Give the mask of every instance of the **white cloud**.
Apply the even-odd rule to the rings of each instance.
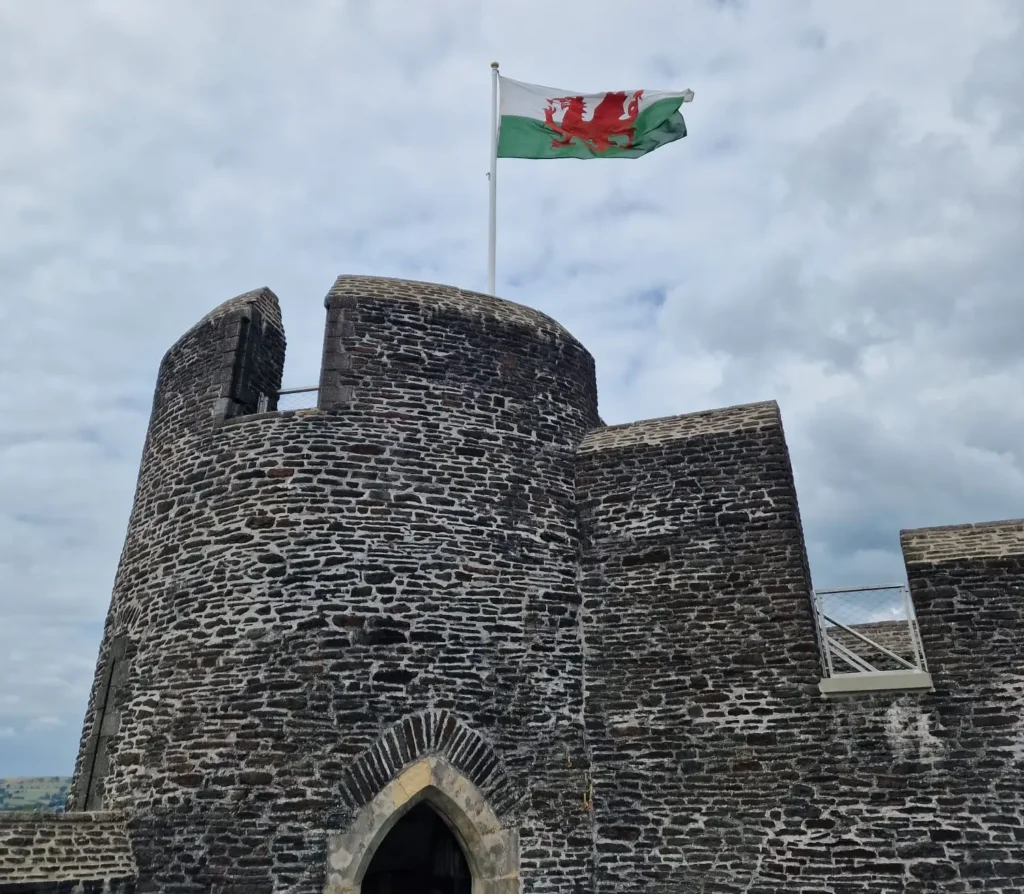
[[[32,719],[27,726],[27,730],[32,731],[49,729],[64,726],[65,722],[61,718],[50,715],[42,715]]]
[[[1024,239],[1024,38],[1019,5],[1003,0],[834,3],[797,0],[767,4],[674,3],[638,5],[566,0],[555,17],[541,0],[279,4],[265,0],[147,4],[124,0],[0,4],[0,537],[0,721],[19,731],[48,716],[65,725],[21,733],[0,748],[0,775],[69,772],[130,503],[159,357],[181,332],[221,300],[265,283],[282,297],[289,341],[288,384],[317,380],[324,294],[338,272],[366,272],[484,286],[489,62],[496,57],[512,78],[572,88],[691,87],[687,139],[634,163],[500,163],[498,291],[556,316],[587,344],[598,361],[603,416],[612,423],[776,396],[783,407],[816,581],[823,586],[899,580],[898,528],[1019,515],[1024,489],[1020,282]]]

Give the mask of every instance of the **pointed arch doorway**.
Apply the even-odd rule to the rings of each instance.
[[[345,832],[328,836],[328,870],[325,894],[436,894],[429,887],[396,887],[411,884],[434,884],[439,894],[520,894],[518,834],[512,829],[505,828],[478,788],[444,759],[435,755],[412,764],[358,811]]]
[[[467,859],[458,841],[444,820],[426,800],[416,805],[398,821],[378,847],[362,880],[361,894],[472,894],[472,879]]]

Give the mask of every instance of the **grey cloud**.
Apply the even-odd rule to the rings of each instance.
[[[1024,75],[1024,62],[1021,51],[1024,46],[1024,11],[1018,3],[1006,2],[1000,7],[1007,19],[1006,35],[1001,39],[994,40],[977,55],[970,76],[954,96],[954,108],[969,121],[980,124],[988,113],[999,121],[997,135],[1001,140],[1014,141],[1024,130],[1024,96],[1020,88]]]

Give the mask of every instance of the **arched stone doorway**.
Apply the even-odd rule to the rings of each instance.
[[[325,894],[404,894],[407,889],[381,890],[385,877],[396,865],[390,838],[393,832],[397,835],[396,846],[404,839],[421,840],[417,847],[423,848],[422,835],[436,834],[448,849],[453,843],[464,858],[470,879],[448,879],[469,887],[439,890],[447,894],[520,894],[518,840],[516,832],[504,827],[478,788],[443,758],[432,756],[413,763],[360,810],[344,833],[329,836],[327,849],[328,867]],[[446,876],[430,872],[427,878],[443,880]],[[452,837],[450,843],[443,836],[443,832]],[[422,894],[433,894],[427,887]],[[437,829],[438,820],[445,829]],[[451,849],[442,852],[451,856]]]
[[[377,848],[362,882],[361,894],[472,894],[472,880],[467,860],[458,841],[443,819],[425,800],[413,807],[395,825]]]

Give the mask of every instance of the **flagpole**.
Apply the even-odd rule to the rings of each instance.
[[[499,62],[491,62],[492,78],[491,140],[490,152],[489,195],[489,228],[488,251],[488,294],[493,296],[495,292],[496,228],[496,179],[498,136],[498,96]]]

